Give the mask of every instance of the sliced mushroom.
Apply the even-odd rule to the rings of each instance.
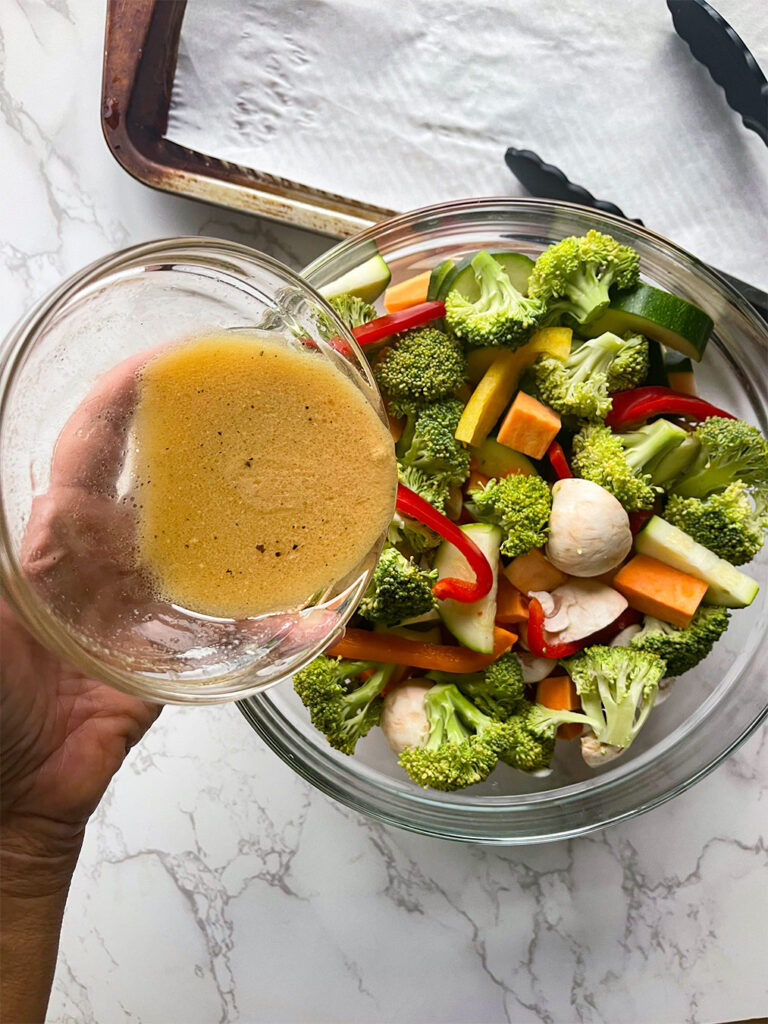
[[[530,595],[539,598],[545,613],[545,638],[557,642],[570,642],[580,640],[608,626],[626,609],[628,602],[622,595],[607,585],[591,579],[571,579],[547,595],[540,593]],[[545,596],[549,599],[546,607],[541,599]]]
[[[550,518],[550,531],[546,550],[547,556],[555,567],[572,576],[581,577],[597,576],[617,566],[625,559],[632,547],[632,536],[627,513],[617,499],[606,490],[593,482],[576,478],[559,480],[552,489],[553,502]]]

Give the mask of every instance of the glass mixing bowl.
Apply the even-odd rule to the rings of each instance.
[[[338,754],[312,726],[292,687],[284,686],[239,704],[254,729],[286,763],[322,791],[360,812],[408,830],[449,839],[509,844],[554,840],[584,833],[647,810],[685,790],[715,767],[753,731],[768,712],[766,698],[768,553],[764,552],[747,570],[760,579],[762,590],[751,608],[734,612],[729,630],[703,664],[676,682],[668,698],[654,712],[628,754],[595,771],[584,766],[577,743],[559,743],[553,772],[547,778],[532,778],[501,764],[485,783],[454,794],[419,789],[402,773],[378,728],[358,744],[355,757]],[[735,290],[698,260],[664,238],[615,217],[569,204],[511,199],[483,199],[442,204],[388,220],[331,249],[308,267],[304,276],[317,288],[364,261],[376,246],[388,263],[395,283],[433,267],[443,259],[486,247],[535,255],[552,242],[596,227],[639,250],[643,278],[697,304],[712,316],[717,327],[695,376],[700,394],[768,432],[767,338],[765,326]]]
[[[0,588],[39,639],[86,671],[129,693],[161,702],[202,704],[242,697],[274,684],[309,661],[338,634],[362,595],[384,539],[382,535],[350,574],[323,593],[310,596],[303,608],[239,620],[205,617],[158,598],[142,578],[131,556],[136,529],[130,474],[130,427],[135,409],[136,371],[151,349],[227,330],[255,331],[288,347],[303,348],[311,338],[312,357],[329,362],[352,380],[386,423],[382,403],[365,358],[329,306],[300,278],[275,261],[240,245],[195,238],[163,241],[139,246],[100,260],[68,280],[44,300],[10,333],[0,353]],[[349,341],[345,356],[324,340],[336,336]]]

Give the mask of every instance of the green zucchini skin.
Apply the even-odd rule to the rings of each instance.
[[[627,331],[642,334],[678,352],[696,362],[701,360],[714,326],[712,319],[701,309],[681,298],[646,284],[641,284],[632,289],[616,293],[612,298],[610,307],[600,318],[588,326],[588,334],[593,337],[609,331],[620,335]]]

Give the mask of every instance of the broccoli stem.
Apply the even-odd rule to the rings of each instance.
[[[462,742],[474,733],[479,732],[491,723],[491,719],[483,713],[461,693],[455,684],[448,683],[435,686],[427,694],[425,700],[430,720],[431,730],[427,747],[433,749],[445,742]],[[438,729],[432,727],[433,716]]]
[[[625,449],[625,459],[632,471],[637,474],[643,471],[646,465],[658,456],[680,445],[687,436],[686,431],[664,419],[660,419],[636,431],[620,436]]]
[[[572,383],[581,383],[587,380],[596,372],[607,373],[616,355],[623,347],[621,339],[611,335],[604,335],[599,339],[592,342],[586,342],[578,346],[569,357],[566,363]]]
[[[356,712],[363,710],[378,696],[388,683],[397,667],[394,663],[389,665],[379,666],[369,680],[347,694],[342,698],[345,704]],[[349,676],[356,676],[376,666],[377,662],[356,662],[349,665],[348,672]]]
[[[610,304],[609,289],[609,283],[598,279],[593,268],[588,265],[581,271],[573,275],[567,286],[568,299],[581,311],[581,315],[577,317],[579,323],[584,324],[590,323],[597,319]]]
[[[598,687],[604,710],[605,726],[599,733],[599,742],[605,746],[627,747],[642,726],[654,702],[648,702],[638,711],[638,707],[642,701],[643,679],[635,679],[627,693],[620,681],[612,686],[602,672],[598,677]],[[612,689],[620,695],[620,701],[613,700]]]
[[[496,308],[500,303],[500,299],[503,305],[515,305],[521,301],[523,297],[514,287],[505,271],[497,261],[486,251],[481,251],[471,260],[471,265],[480,284],[480,297],[474,305],[474,310],[478,313],[487,312]]]
[[[647,467],[647,471],[651,474],[652,483],[657,486],[664,486],[676,479],[688,469],[698,453],[700,446],[696,438],[689,434],[684,438],[680,444],[656,457]]]
[[[430,727],[430,732],[426,748],[430,750],[435,750],[445,743],[462,743],[469,737],[469,733],[462,725],[455,713],[453,703],[445,691],[451,688],[446,686],[436,692],[435,687],[426,694],[425,701]]]
[[[690,476],[674,487],[675,493],[683,497],[703,498],[712,492],[723,490],[733,482],[736,476],[733,467],[728,465],[714,466],[710,464],[700,471]]]

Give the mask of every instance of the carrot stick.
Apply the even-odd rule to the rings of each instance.
[[[537,684],[536,698],[538,703],[555,710],[578,710],[581,706],[580,700],[574,684],[568,675],[546,677]]]
[[[464,487],[466,493],[468,493],[472,490],[488,484],[491,478],[474,468],[471,468],[469,476]]]
[[[422,273],[390,287],[385,291],[385,307],[388,313],[394,313],[426,301],[431,274],[431,270]]]
[[[537,702],[547,707],[557,710],[579,710],[581,706],[579,697],[574,684],[569,676],[565,675],[547,677],[537,684],[536,696]],[[565,740],[571,740],[581,735],[584,727],[578,723],[564,723],[559,726],[556,734],[558,739]]]
[[[497,627],[494,631],[494,649],[492,654],[481,654],[457,645],[453,646],[420,642],[387,634],[352,628],[347,629],[344,637],[328,650],[326,654],[357,660],[372,660],[387,663],[397,663],[427,670],[434,670],[464,674],[482,670],[492,663],[513,646],[517,639],[515,634]]]
[[[583,731],[583,726],[575,722],[570,723],[564,723],[559,726],[556,732],[556,738],[560,740],[572,740],[582,735]]]

